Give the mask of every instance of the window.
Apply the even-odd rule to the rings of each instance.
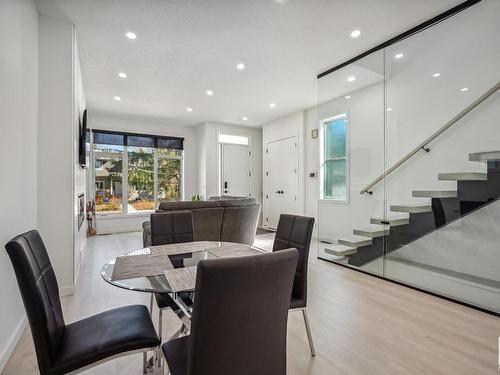
[[[94,144],[93,153],[95,161],[95,165],[101,165],[94,172],[96,189],[95,194],[96,212],[119,213],[123,211],[122,198],[122,186],[123,188],[122,174],[123,154],[124,150],[123,146],[104,144]]]
[[[322,199],[344,202],[348,202],[348,131],[346,114],[342,114],[332,118],[322,121],[321,128],[322,137],[321,142],[322,147],[321,152],[321,175]]]
[[[169,149],[158,149],[158,202],[160,203],[173,200],[180,200],[182,193],[181,187],[182,159],[182,151]]]
[[[102,131],[94,130],[93,145],[94,170],[93,171],[95,187],[96,211],[103,213],[129,213],[154,210],[158,203],[166,201],[182,199],[183,138],[171,137],[162,137]]]

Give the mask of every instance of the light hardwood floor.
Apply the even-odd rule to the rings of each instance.
[[[316,253],[313,248],[310,258],[309,289],[309,315],[317,353],[315,359],[310,356],[306,334],[300,312],[290,313],[288,335],[288,375],[306,374],[367,374],[371,375],[406,374],[464,374],[497,374],[498,356],[498,338],[500,334],[500,318],[495,317],[475,310],[316,259]],[[89,238],[86,257],[74,295],[62,298],[64,313],[67,323],[110,308],[127,304],[139,303],[148,304],[149,298],[146,294],[118,289],[104,282],[99,275],[102,264],[110,258],[130,250],[141,248],[141,234],[137,232]],[[27,328],[2,374],[38,374],[31,334]],[[87,374],[141,374],[141,357],[137,355],[112,361],[90,370]],[[165,338],[174,333],[180,326],[174,314],[167,312],[164,317]],[[269,249],[272,242],[272,234],[258,236],[256,245]]]

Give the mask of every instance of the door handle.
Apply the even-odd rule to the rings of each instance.
[[[227,189],[228,187],[228,183],[226,180],[224,183],[224,188]]]

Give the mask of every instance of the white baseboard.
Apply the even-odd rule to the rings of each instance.
[[[25,314],[22,319],[18,324],[14,331],[8,340],[6,340],[5,347],[0,355],[0,373],[2,373],[20,338],[24,330],[27,325],[27,318]]]

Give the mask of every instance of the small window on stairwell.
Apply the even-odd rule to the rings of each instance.
[[[348,136],[348,124],[346,114],[341,114],[321,121],[320,144],[320,163],[321,199],[342,202],[348,202],[349,183]]]

